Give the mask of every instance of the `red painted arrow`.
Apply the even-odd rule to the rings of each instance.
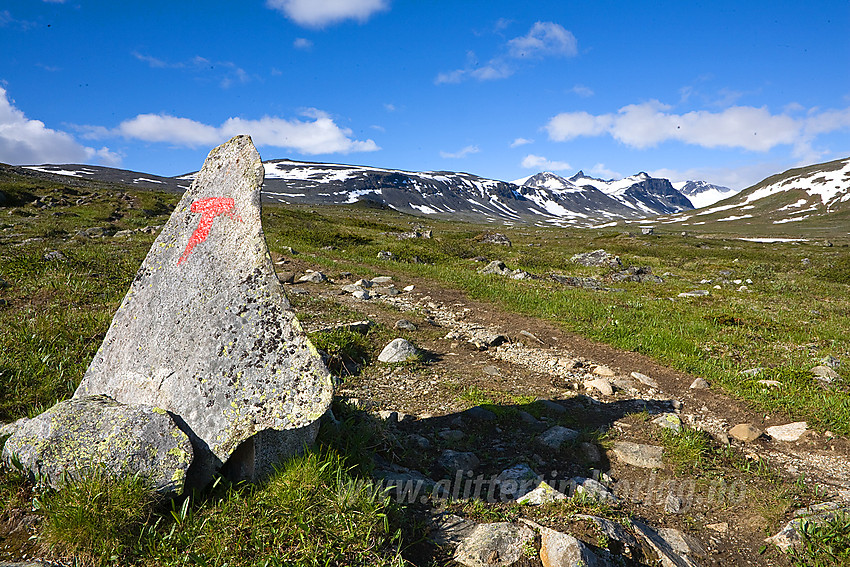
[[[183,253],[178,261],[178,266],[189,256],[196,245],[206,240],[210,232],[214,219],[221,215],[225,215],[242,223],[242,218],[233,215],[233,210],[235,206],[235,202],[232,198],[222,197],[213,197],[192,202],[191,211],[197,213],[202,213],[198,226],[191,236]]]

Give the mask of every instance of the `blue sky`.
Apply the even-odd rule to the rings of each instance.
[[[702,179],[739,189],[789,167],[849,156],[850,148],[850,2],[651,2],[315,0],[178,1],[6,0],[0,10],[0,163],[93,163],[163,175],[176,175],[199,169],[209,149],[238,133],[251,133],[263,159],[289,158],[405,169],[466,171],[494,179],[512,180],[547,169],[568,177],[580,169],[597,177],[616,178],[644,171],[675,180]]]

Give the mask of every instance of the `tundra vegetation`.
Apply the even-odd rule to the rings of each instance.
[[[758,243],[718,234],[657,229],[653,235],[625,234],[622,228],[570,229],[525,226],[499,227],[512,241],[510,248],[481,242],[480,235],[495,227],[422,218],[359,205],[318,208],[273,206],[264,206],[264,229],[272,254],[285,256],[294,248],[326,273],[388,274],[434,282],[508,311],[547,320],[567,330],[618,348],[645,354],[663,364],[699,377],[760,412],[781,414],[837,436],[850,436],[850,267],[847,235],[796,243]],[[281,465],[276,475],[258,485],[231,485],[221,479],[210,489],[167,501],[156,500],[140,478],[114,479],[94,472],[85,478],[67,478],[67,489],[55,491],[31,483],[15,470],[0,471],[0,518],[7,526],[34,510],[38,520],[28,528],[33,538],[8,543],[19,551],[77,558],[79,564],[212,565],[376,565],[429,564],[441,558],[422,559],[423,529],[414,506],[395,503],[368,479],[374,455],[398,451],[381,423],[368,420],[358,410],[336,402],[335,413],[346,427],[323,426],[316,449]],[[102,184],[64,183],[3,173],[0,186],[6,200],[0,215],[0,421],[35,415],[72,395],[156,234],[142,229],[164,224],[178,196]],[[773,534],[792,506],[811,498],[811,486],[787,486],[764,464],[754,464],[695,431],[679,437],[662,437],[665,453],[678,474],[710,478],[710,470],[733,470],[769,488],[762,503]],[[373,365],[384,339],[396,336],[380,326],[365,337],[342,329],[312,334],[313,341],[329,355],[329,365],[342,382],[350,378],[351,368]],[[546,276],[550,274],[604,278],[611,270],[571,263],[572,255],[601,248],[620,257],[624,265],[649,266],[663,283],[606,282],[615,292],[566,287]],[[806,528],[803,548],[788,560],[800,565],[840,565],[850,544],[850,522],[842,515],[828,524]],[[506,424],[519,408],[539,413],[534,401],[468,387],[456,393],[471,405],[485,405]],[[453,502],[454,509],[476,519],[515,519],[518,505]],[[541,278],[520,280],[478,274],[476,257],[503,262]],[[338,316],[341,307],[294,295],[291,300],[303,319]],[[617,515],[600,504],[571,500],[549,506],[543,514],[581,512]],[[846,361],[827,388],[809,370],[829,355]],[[418,225],[427,225],[434,238],[397,238]],[[764,388],[757,380],[779,380],[783,388]],[[707,289],[706,296],[681,298],[679,293]],[[133,231],[129,237],[110,236],[119,231]]]

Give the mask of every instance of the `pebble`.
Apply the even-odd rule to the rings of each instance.
[[[697,378],[690,384],[690,389],[707,389],[710,387],[708,382],[702,378]]]
[[[614,393],[613,388],[610,382],[603,378],[599,378],[591,380],[585,382],[584,386],[586,390],[594,389],[604,395],[608,396],[612,396]]]
[[[807,422],[795,422],[784,425],[768,427],[765,431],[771,437],[776,440],[790,442],[798,441],[807,430]]]
[[[746,443],[754,441],[762,435],[762,431],[751,424],[738,424],[729,430],[729,435],[735,439]]]

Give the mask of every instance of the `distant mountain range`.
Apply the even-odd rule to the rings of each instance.
[[[604,180],[588,176],[580,171],[568,179],[546,171],[511,183],[488,179],[471,174],[445,171],[416,172],[361,166],[282,160],[265,161],[264,201],[317,205],[365,202],[421,216],[431,215],[480,221],[528,223],[561,226],[596,226],[622,220],[630,222],[646,219],[656,223],[695,226],[709,224],[766,222],[775,226],[791,223],[800,223],[830,215],[836,219],[850,218],[850,158],[794,169],[771,177],[739,193],[701,181],[674,183],[642,172],[619,180]],[[32,175],[47,174],[183,193],[196,174],[168,177],[90,165],[42,165],[14,168]]]
[[[739,228],[747,225],[768,228],[770,233],[791,232],[805,232],[806,229],[832,227],[844,234],[850,234],[850,157],[839,160],[792,169],[770,177],[736,194],[702,209],[657,217],[656,221],[662,223],[675,223],[681,226],[700,226],[708,224],[718,229],[722,225]]]

